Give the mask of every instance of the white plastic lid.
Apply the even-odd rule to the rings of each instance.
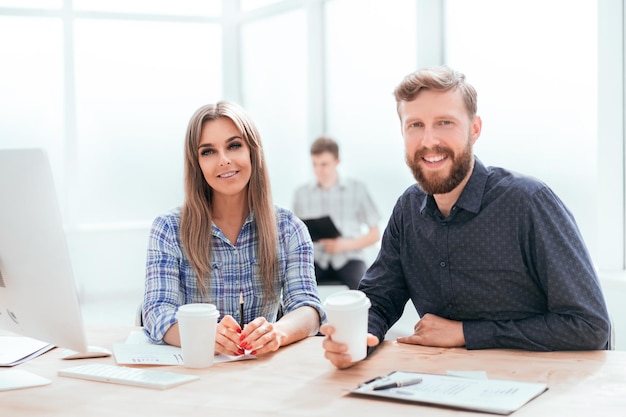
[[[324,303],[324,308],[332,310],[350,310],[364,308],[368,309],[371,305],[369,298],[362,291],[356,290],[347,290],[331,294],[326,299]]]
[[[186,304],[179,307],[176,313],[176,317],[194,318],[219,317],[219,312],[214,304],[204,303],[193,303],[189,304]]]

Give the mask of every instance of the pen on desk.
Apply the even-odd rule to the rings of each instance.
[[[382,378],[381,376],[377,376],[360,384],[362,386],[368,385],[369,384],[373,382]]]
[[[240,314],[239,323],[241,330],[243,330],[244,324],[244,303],[243,292],[241,289],[240,293],[239,302],[239,312]]]
[[[419,384],[419,383],[423,382],[421,378],[415,378],[417,379],[412,379],[404,381],[397,381],[392,383],[376,386],[372,389],[375,390],[375,391],[401,387]]]

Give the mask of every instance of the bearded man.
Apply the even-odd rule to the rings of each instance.
[[[473,145],[481,134],[482,122],[477,113],[477,93],[462,74],[446,66],[421,69],[406,76],[394,91],[405,147],[406,162],[417,181],[398,199],[382,238],[380,253],[358,286],[370,299],[368,346],[370,353],[402,314],[409,298],[420,316],[413,334],[398,338],[396,342],[443,347],[465,347],[469,349],[505,348],[541,351],[607,349],[609,340],[610,322],[599,280],[573,215],[555,193],[542,181],[501,168],[485,166],[473,153]],[[326,335],[323,345],[326,357],[339,369],[354,365],[345,345],[332,340],[333,326],[326,324],[319,330]]]

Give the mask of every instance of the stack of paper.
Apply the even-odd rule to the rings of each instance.
[[[24,336],[0,336],[0,366],[13,366],[34,358],[50,350],[55,347],[54,345]]]
[[[385,376],[368,381],[351,391],[352,394],[430,404],[500,414],[510,414],[547,390],[546,384],[503,380],[476,379],[445,375],[428,374],[396,371]]]
[[[148,338],[142,330],[132,331],[124,344],[113,344],[113,350],[117,364],[127,364],[164,365],[183,365],[182,352],[181,348],[174,346],[153,344]],[[215,363],[254,359],[255,355],[229,356],[220,354],[214,357]]]

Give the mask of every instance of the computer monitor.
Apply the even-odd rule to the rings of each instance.
[[[66,349],[68,359],[111,355],[107,350],[88,345],[74,277],[52,173],[47,155],[42,149],[0,149],[0,328],[49,343]]]

